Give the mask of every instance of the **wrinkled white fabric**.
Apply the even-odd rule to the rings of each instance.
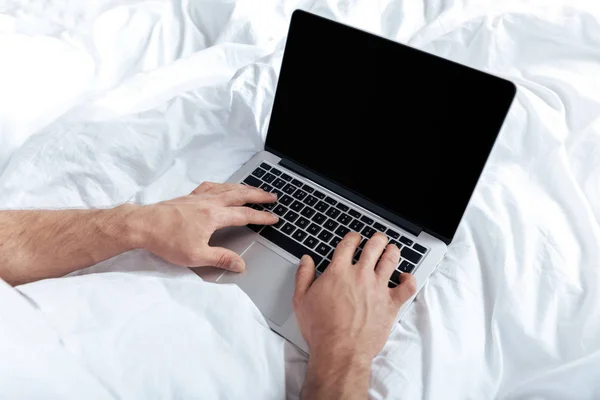
[[[498,2],[447,0],[295,0],[228,0],[176,1],[111,0],[38,2],[33,0],[4,3],[0,9],[0,208],[97,207],[132,201],[147,203],[185,194],[203,180],[223,181],[263,145],[291,10],[300,7],[510,79],[520,87],[517,98],[449,252],[373,364],[371,398],[475,399],[488,398],[592,399],[599,397],[600,313],[600,155],[600,7],[594,2],[517,1]],[[306,361],[267,330],[249,300],[238,290],[204,284],[189,272],[166,264],[142,252],[130,252],[71,277],[20,287],[38,306],[49,331],[63,340],[64,369],[79,363],[93,393],[140,398],[235,396],[243,392],[297,398]],[[179,347],[197,331],[209,332],[212,343],[210,359],[194,358]],[[237,376],[245,370],[253,379],[205,381],[188,372],[189,368],[213,374],[226,370]],[[233,332],[254,332],[262,340],[255,346],[227,347]],[[114,333],[128,317],[140,323],[127,325],[122,343]],[[188,342],[190,351],[201,352],[209,344]],[[173,334],[170,323],[179,329],[190,324],[184,337]],[[142,312],[156,298],[155,315]],[[35,343],[50,352],[56,343]],[[227,356],[232,350],[241,352],[238,360]],[[157,335],[143,334],[144,327]]]

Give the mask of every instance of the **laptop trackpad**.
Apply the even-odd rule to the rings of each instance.
[[[294,290],[295,273],[297,266],[258,242],[253,242],[242,255],[246,264],[246,270],[241,273],[226,273],[219,279],[219,283],[235,283],[251,298],[264,316],[279,326],[283,326],[292,312],[292,298]]]

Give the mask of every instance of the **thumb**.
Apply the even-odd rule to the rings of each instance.
[[[205,266],[213,266],[222,269],[229,270],[235,272],[242,272],[245,268],[245,263],[241,256],[231,250],[220,247],[210,247],[203,257]]]
[[[311,285],[315,278],[315,265],[313,259],[308,255],[304,255],[301,259],[298,267],[296,272],[295,285],[295,291],[294,296],[303,296],[307,291]]]

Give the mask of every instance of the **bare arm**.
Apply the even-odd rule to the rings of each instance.
[[[45,278],[61,276],[96,263],[116,255],[135,248],[139,239],[132,224],[132,215],[135,211],[135,206],[124,205],[113,209],[105,210],[24,211],[0,211],[0,277],[13,286]]]
[[[389,245],[385,234],[377,233],[366,244],[358,262],[353,264],[352,259],[362,238],[358,233],[350,232],[337,246],[331,263],[320,277],[314,282],[315,266],[310,256],[303,257],[297,271],[294,298],[294,308],[301,331],[310,348],[310,356],[307,373],[302,393],[302,399],[367,399],[372,359],[381,351],[387,339],[399,309],[415,292],[414,276],[402,273],[400,285],[392,289],[388,288],[388,281],[399,261],[400,251],[395,245]]]
[[[210,183],[206,182],[189,195],[153,205],[143,206],[126,204],[112,209],[100,210],[80,210],[0,211],[0,277],[14,286],[46,278],[59,277],[133,249],[144,248],[172,263],[189,266],[215,266],[240,272],[245,266],[242,258],[230,250],[208,246],[208,242],[215,230],[226,226],[275,223],[279,218],[271,214],[242,206],[247,203],[267,203],[276,200],[272,195],[261,190],[240,185]]]

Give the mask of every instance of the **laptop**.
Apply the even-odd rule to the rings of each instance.
[[[337,243],[350,231],[360,232],[363,240],[354,257],[358,259],[365,242],[376,232],[383,232],[401,251],[401,259],[389,282],[390,287],[397,285],[401,273],[415,274],[418,293],[443,257],[454,236],[516,93],[515,84],[503,79],[304,11],[296,10],[292,16],[264,148],[227,180],[261,188],[278,195],[277,204],[250,206],[258,210],[267,210],[281,216],[275,226],[230,227],[217,231],[211,239],[210,245],[228,247],[243,256],[247,267],[241,274],[210,268],[193,269],[202,279],[223,284],[236,284],[253,300],[273,330],[305,352],[310,351],[298,328],[292,305],[295,272],[301,255],[310,254],[315,262],[317,278],[328,266]],[[410,305],[412,298],[399,311],[397,321]]]

